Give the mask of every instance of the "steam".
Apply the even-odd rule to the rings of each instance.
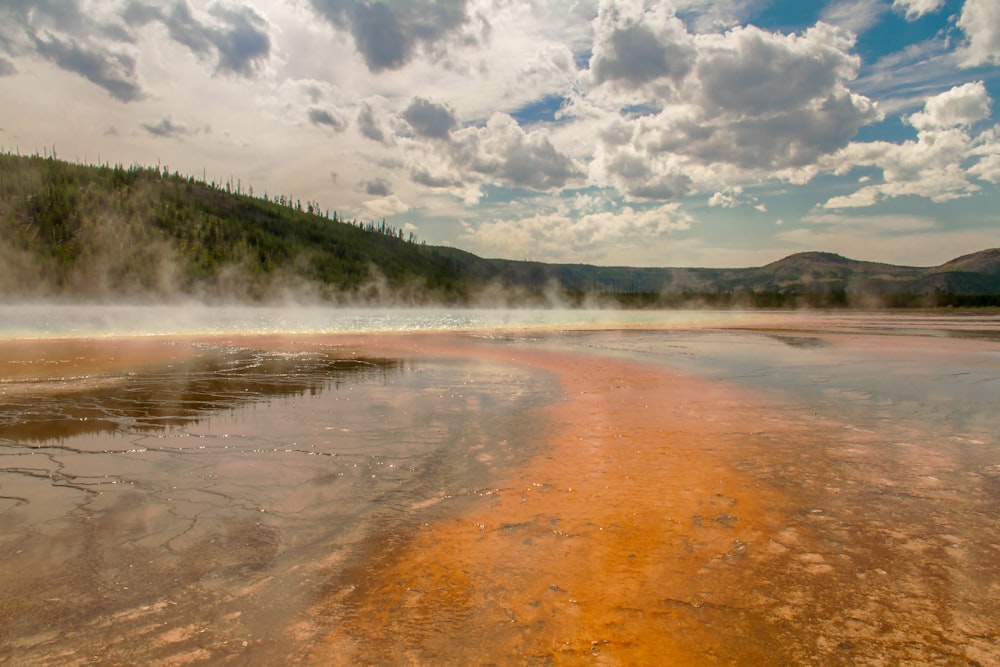
[[[754,323],[767,316],[760,313],[740,311],[630,311],[541,308],[463,308],[407,307],[385,308],[334,306],[327,304],[222,305],[193,301],[182,303],[150,305],[126,304],[82,305],[41,300],[1,306],[5,316],[0,322],[0,340],[27,339],[170,336],[299,334],[303,335],[433,331],[463,331],[488,333],[533,330],[649,328],[670,329],[709,327]]]

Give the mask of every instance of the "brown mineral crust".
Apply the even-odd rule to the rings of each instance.
[[[556,372],[566,395],[549,410],[548,449],[456,517],[424,526],[406,545],[388,553],[376,544],[321,607],[336,629],[312,653],[313,661],[324,664],[430,664],[445,660],[457,664],[573,663],[602,656],[617,664],[691,664],[713,658],[769,659],[750,642],[754,621],[720,605],[733,578],[712,576],[716,564],[731,566],[766,543],[775,523],[767,513],[782,504],[778,493],[735,469],[760,406],[729,386],[679,375],[667,369],[597,356],[479,344],[467,339],[424,337],[421,353],[495,356]],[[729,637],[705,630],[722,615],[730,617]]]
[[[0,393],[15,393],[22,382],[29,381],[33,382],[32,391],[37,391],[39,382],[55,382],[66,379],[77,380],[139,370],[181,362],[198,354],[196,339],[168,339],[155,337],[143,338],[122,337],[105,339],[65,338],[0,340]]]

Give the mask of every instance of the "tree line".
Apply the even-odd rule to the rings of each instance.
[[[0,151],[0,260],[8,270],[0,276],[0,294],[23,296],[80,295],[94,297],[182,294],[260,300],[282,293],[304,291],[317,298],[336,301],[396,298],[408,302],[434,301],[455,302],[466,297],[469,287],[452,263],[387,221],[343,221],[338,213],[322,214],[317,201],[302,204],[288,196],[254,196],[240,181],[219,183],[182,175],[162,165],[85,165],[58,160],[54,152],[26,156]]]

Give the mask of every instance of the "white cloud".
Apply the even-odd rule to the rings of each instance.
[[[756,11],[768,4],[768,0],[673,0],[673,5],[691,24],[694,30],[699,33],[718,32],[728,29],[743,22]]]
[[[845,146],[861,126],[880,117],[869,99],[851,93],[844,84],[854,77],[861,62],[850,52],[854,40],[849,32],[820,23],[799,35],[780,35],[752,27],[738,27],[726,33],[691,36],[687,43],[671,33],[676,42],[694,45],[694,66],[685,66],[683,78],[678,78],[678,70],[664,71],[654,68],[632,83],[658,107],[654,112],[634,118],[592,114],[585,102],[576,102],[569,113],[583,112],[602,120],[593,130],[603,141],[593,153],[590,172],[593,183],[612,186],[633,199],[666,199],[683,197],[693,191],[715,191],[722,177],[740,179],[761,176],[809,180],[816,160]],[[616,88],[617,99],[600,87],[588,99],[588,104],[608,107],[637,99]],[[665,19],[657,14],[652,20],[660,27]],[[648,19],[648,13],[628,21]],[[612,80],[618,85],[627,80],[623,77]],[[615,26],[625,21],[617,16]]]
[[[845,28],[856,34],[860,34],[866,31],[877,23],[886,9],[882,0],[838,0],[827,5],[822,12],[821,20],[832,25]]]
[[[674,200],[682,198],[690,191],[691,177],[684,166],[684,161],[680,156],[666,155],[652,156],[645,150],[632,144],[620,146],[598,147],[590,166],[591,181],[602,186],[610,185],[631,199],[645,199]]]
[[[894,10],[902,12],[908,21],[914,21],[928,14],[936,12],[943,6],[945,0],[894,0],[892,7]]]
[[[366,100],[361,103],[357,117],[358,130],[367,138],[380,143],[386,142],[390,136],[391,132],[385,119],[385,115],[381,108],[383,105],[376,101]]]
[[[756,197],[744,193],[742,186],[736,185],[716,192],[709,198],[708,203],[710,207],[736,208],[747,206],[745,207],[751,207],[763,213],[767,211],[766,205],[760,202]]]
[[[412,208],[404,202],[397,195],[392,194],[363,202],[360,214],[362,218],[381,218],[388,217],[405,212]]]
[[[746,114],[753,116],[781,113],[814,105],[816,101],[822,102],[838,91],[838,84],[856,75],[861,61],[849,52],[853,45],[853,37],[848,33],[824,24],[818,24],[801,35],[784,35],[768,32],[752,26],[737,28],[723,35],[708,35],[697,38],[699,49],[695,86],[700,95],[701,105],[710,113]]]
[[[851,84],[852,90],[870,97],[876,101],[881,112],[887,116],[910,111],[922,107],[927,97],[953,86],[956,80],[955,61],[951,43],[947,36],[940,35],[934,38],[911,44],[899,51],[882,56],[877,61],[866,66],[863,74]]]
[[[419,137],[447,140],[453,129],[457,128],[458,122],[452,109],[446,104],[440,104],[421,97],[415,97],[403,112],[402,117]]]
[[[1000,182],[1000,126],[995,126],[990,130],[983,132],[978,138],[977,145],[969,152],[981,159],[969,168],[970,173],[981,180],[996,184]]]
[[[968,43],[960,54],[966,67],[971,67],[987,64],[1000,64],[1000,4],[994,0],[966,0],[957,24],[966,34]]]
[[[939,203],[965,197],[980,190],[980,186],[972,181],[962,164],[968,155],[972,142],[968,134],[958,129],[920,131],[917,141],[908,141],[901,144],[874,142],[867,144],[853,144],[841,154],[849,164],[879,167],[883,173],[883,182],[865,186],[852,194],[832,198],[824,204],[824,208],[842,208],[872,206],[884,200],[907,195],[923,197]]]
[[[967,126],[989,117],[991,108],[991,100],[983,82],[977,81],[954,87],[927,100],[924,111],[913,114],[908,120],[909,124],[921,130]]]
[[[11,2],[0,4],[0,53],[15,58],[24,57],[46,61],[65,71],[84,78],[120,102],[132,102],[142,99],[146,94],[140,81],[136,51],[132,43],[133,37],[115,16],[108,16],[103,12],[90,12],[77,0],[51,3]],[[17,69],[12,63],[6,69]]]
[[[465,1],[434,2],[430,0],[410,0],[406,2],[366,2],[362,0],[309,0],[317,13],[336,27],[348,31],[352,36],[355,46],[368,68],[374,72],[401,68],[420,54],[432,54],[446,42],[462,34],[462,29],[470,20]]]
[[[560,189],[583,175],[582,168],[573,159],[557,150],[550,140],[548,130],[543,127],[527,132],[509,115],[495,112],[483,127],[452,128],[458,121],[452,117],[434,125],[434,133],[425,128],[414,138],[406,140],[410,154],[409,162],[411,178],[427,186],[459,189],[487,182],[541,191]]]
[[[765,11],[773,21],[800,21],[802,11],[784,18],[771,0],[573,0],[416,0],[170,0],[0,2],[0,82],[24,106],[5,110],[3,144],[29,146],[59,145],[60,154],[165,165],[212,179],[252,181],[255,189],[316,200],[349,217],[418,216],[429,242],[454,242],[459,218],[470,223],[469,238],[499,255],[626,260],[643,256],[648,263],[742,263],[687,234],[664,234],[657,221],[677,230],[695,219],[673,203],[690,198],[704,205],[745,209],[727,225],[746,219],[775,222],[752,211],[780,210],[784,224],[763,227],[793,232],[800,220],[769,196],[801,198],[811,178],[865,167],[865,177],[826,202],[824,210],[870,207],[902,195],[943,202],[968,196],[1000,181],[1000,135],[986,86],[969,78],[991,81],[995,72],[977,70],[962,78],[959,65],[982,68],[999,63],[998,3],[970,0],[949,25],[940,0],[822,0],[805,13],[825,20],[791,35],[746,24]],[[889,13],[942,28],[934,37],[863,64],[854,37]],[[888,116],[902,118],[912,139],[850,143],[860,128]],[[529,117],[524,109],[541,101],[556,115]],[[759,185],[785,183],[780,195],[760,195]],[[549,242],[553,228],[572,242]],[[576,187],[602,194],[567,196]],[[897,126],[893,117],[873,133]],[[91,126],[108,135],[87,138]],[[473,227],[489,215],[481,236]],[[73,124],[64,122],[71,99]],[[502,202],[485,196],[500,189]]]
[[[590,62],[590,73],[596,85],[606,84],[629,100],[644,101],[649,97],[660,98],[671,93],[690,72],[694,64],[696,51],[692,37],[667,3],[659,3],[645,9],[641,0],[626,2],[602,1],[596,23],[593,53]]]
[[[708,202],[710,207],[737,208],[740,204],[739,195],[742,189],[737,186],[726,191],[715,192]]]
[[[991,101],[984,85],[980,81],[957,86],[927,100],[923,110],[905,119],[918,130],[918,138],[897,144],[886,142],[852,143],[831,160],[839,163],[839,173],[845,173],[855,166],[868,166],[882,169],[882,183],[867,184],[855,192],[829,199],[823,206],[828,209],[870,207],[886,199],[907,195],[924,197],[939,203],[968,196],[982,189],[973,179],[973,175],[991,181],[995,176],[992,156],[1000,151],[995,130],[985,130],[976,135],[971,134],[971,126],[989,116]],[[970,160],[975,161],[970,169],[966,166]]]
[[[688,229],[694,220],[676,202],[644,209],[625,206],[610,210],[589,210],[589,199],[559,205],[524,217],[508,218],[468,226],[460,241],[484,256],[504,256],[519,259],[547,258],[552,261],[610,263],[628,263],[647,251],[662,237],[674,231]],[[574,208],[583,203],[584,211]]]

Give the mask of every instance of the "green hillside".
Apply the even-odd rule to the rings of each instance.
[[[153,167],[82,166],[48,158],[4,155],[0,158],[0,294],[19,297],[124,298],[165,298],[183,296],[264,300],[293,296],[338,301],[398,300],[415,303],[435,302],[454,303],[467,301],[470,287],[450,260],[404,236],[385,222],[343,222],[320,213],[315,205],[264,199],[226,187],[222,188]]]
[[[552,304],[641,307],[871,307],[1000,306],[1000,249],[987,249],[931,268],[909,267],[858,261],[824,252],[798,253],[762,267],[734,269],[599,266],[485,259],[456,248],[427,246],[384,221],[345,221],[314,204],[243,191],[241,184],[209,184],[162,168],[78,165],[46,157],[0,154],[0,299],[124,300],[185,299],[267,302],[289,299],[358,304],[543,306]]]

